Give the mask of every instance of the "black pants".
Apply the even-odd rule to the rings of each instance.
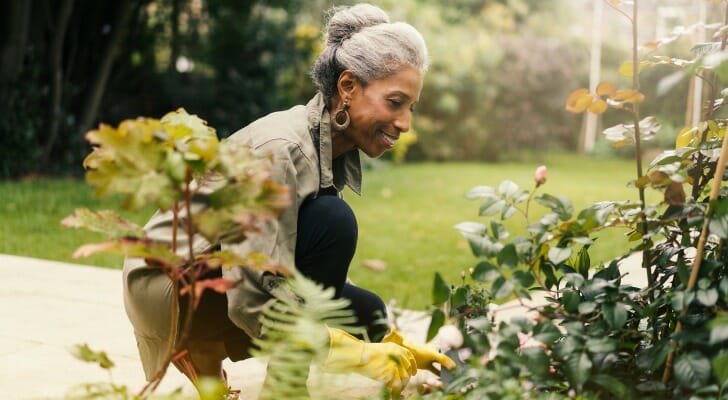
[[[368,340],[379,341],[387,331],[385,306],[381,298],[371,292],[346,283],[347,272],[356,248],[358,230],[355,217],[349,206],[336,196],[327,195],[306,201],[299,210],[297,239],[295,260],[296,266],[305,276],[327,287],[334,287],[336,296],[346,298],[352,301],[350,307],[359,321],[357,325],[365,328]],[[190,340],[223,340],[229,357],[233,362],[250,357],[248,351],[252,345],[249,337],[228,318],[227,311],[227,296],[207,289],[203,293],[193,319],[190,331]],[[221,269],[216,269],[209,272],[204,278],[215,278],[221,276]],[[182,296],[180,304],[181,316],[186,314],[186,296]]]
[[[387,331],[386,316],[386,308],[381,298],[375,294],[346,282],[349,266],[356,249],[358,230],[356,218],[350,207],[339,196],[325,195],[314,199],[309,199],[301,205],[298,215],[298,225],[295,260],[296,268],[307,277],[327,288],[332,286],[335,290],[335,296],[349,299],[351,303],[350,307],[357,318],[359,326],[366,328],[368,338],[373,341],[379,341]]]

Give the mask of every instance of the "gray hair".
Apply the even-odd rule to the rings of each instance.
[[[411,25],[401,22],[390,23],[388,15],[378,7],[363,3],[350,7],[341,7],[332,9],[332,14],[327,25],[326,38],[326,47],[319,56],[313,68],[312,75],[314,83],[323,94],[327,102],[336,94],[338,78],[344,70],[351,70],[364,86],[373,80],[385,78],[396,73],[404,66],[412,66],[424,74],[428,67],[428,58],[427,49],[422,35]]]

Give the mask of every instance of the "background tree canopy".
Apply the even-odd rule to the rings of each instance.
[[[224,137],[269,112],[305,102],[315,92],[308,72],[322,45],[322,29],[330,1],[280,0],[121,0],[109,3],[86,0],[10,0],[0,5],[0,117],[0,178],[15,178],[33,174],[81,174],[80,160],[88,150],[82,134],[100,122],[113,124],[134,116],[158,117],[180,106],[206,120]],[[413,124],[421,140],[411,147],[408,157],[415,160],[467,160],[494,161],[521,150],[577,149],[581,118],[564,112],[563,103],[570,89],[588,84],[591,0],[453,0],[449,2],[430,0],[372,1],[389,12],[393,20],[406,20],[421,30],[429,45],[432,62]],[[623,46],[612,48],[605,39],[602,60],[604,70],[614,70],[629,56]],[[680,96],[670,96],[661,116],[668,124],[682,125]],[[644,3],[653,13],[658,1]],[[645,78],[654,86],[660,77]]]

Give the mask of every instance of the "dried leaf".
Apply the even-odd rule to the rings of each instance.
[[[235,286],[235,282],[224,278],[215,278],[213,279],[206,279],[195,282],[195,297],[194,308],[197,308],[201,299],[202,295],[205,290],[209,289],[221,294],[225,294],[227,290]],[[184,295],[190,292],[190,286],[186,286],[180,290],[180,295]]]
[[[63,226],[75,228],[85,228],[92,231],[102,233],[111,239],[117,239],[127,237],[140,238],[144,237],[144,231],[140,226],[125,220],[121,216],[114,212],[109,210],[104,210],[96,212],[85,208],[75,209],[73,214],[63,219],[61,223]]]
[[[183,259],[171,251],[170,246],[166,243],[158,242],[148,239],[131,239],[127,238],[105,241],[107,242],[85,244],[76,249],[72,256],[73,258],[86,257],[100,253],[116,254],[125,256],[145,259],[148,264],[161,266],[167,268],[173,268],[180,265]]]
[[[686,195],[683,186],[680,182],[669,182],[664,194],[664,199],[668,204],[673,205],[685,205]]]
[[[363,265],[373,270],[378,271],[382,271],[386,269],[387,268],[387,264],[383,260],[375,259],[366,259],[362,261]]]

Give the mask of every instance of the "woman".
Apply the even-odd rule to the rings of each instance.
[[[324,366],[333,370],[356,371],[384,382],[393,389],[401,389],[418,368],[431,368],[433,361],[452,367],[452,360],[428,348],[410,343],[395,331],[387,332],[385,305],[376,294],[346,283],[347,271],[356,247],[357,229],[355,216],[340,195],[345,185],[359,195],[361,187],[360,151],[375,159],[391,148],[401,133],[409,130],[412,113],[419,98],[424,74],[427,68],[427,50],[422,36],[407,23],[391,23],[382,9],[366,4],[336,9],[328,24],[326,47],[316,61],[312,75],[319,92],[306,104],[263,117],[227,138],[273,156],[273,180],[291,187],[292,205],[279,218],[265,223],[261,232],[231,249],[243,255],[255,251],[264,253],[273,261],[294,266],[306,276],[334,290],[336,296],[351,299],[351,307],[371,342],[363,342],[339,330],[330,329],[331,354]],[[244,267],[222,271],[223,277],[243,283],[224,295],[206,291],[194,317],[188,349],[189,357],[174,363],[194,381],[198,375],[220,376],[222,360],[227,357],[234,361],[249,357],[250,338],[260,335],[259,312],[276,296],[281,278]],[[166,277],[145,266],[142,260],[129,259],[124,263],[125,304],[134,328],[147,379],[151,377],[162,365],[168,346],[170,316],[163,305],[155,306],[155,312],[150,314],[150,304],[170,303],[171,284]],[[171,220],[168,214],[157,214],[146,226],[149,237],[164,238],[170,237]],[[191,244],[196,252],[206,251],[213,246],[201,241]],[[185,237],[177,237],[178,247],[186,247]]]

